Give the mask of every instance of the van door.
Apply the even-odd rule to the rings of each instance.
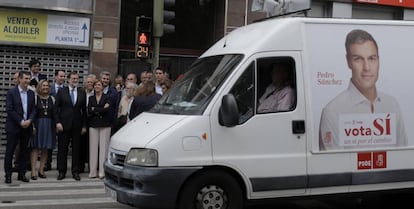
[[[221,105],[221,98],[212,110],[211,121],[213,144],[213,157],[214,163],[230,167],[240,173],[246,183],[248,198],[259,198],[295,195],[304,193],[307,184],[306,163],[305,107],[301,57],[299,52],[261,53],[250,57],[239,69],[235,76],[231,76],[231,80],[225,88],[223,94],[233,94],[236,99],[240,115],[239,124],[233,127],[225,127],[219,124],[218,112]],[[282,81],[283,85],[272,88],[272,72],[274,67],[281,64],[288,68],[288,78]],[[273,101],[266,102],[266,108],[262,108],[264,100],[273,97]],[[291,101],[285,101],[287,96]],[[278,108],[272,110],[273,105]]]

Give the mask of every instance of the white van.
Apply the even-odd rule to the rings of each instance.
[[[203,54],[160,100],[152,110],[141,114],[128,123],[111,138],[108,157],[105,167],[105,190],[120,202],[144,208],[180,208],[185,209],[202,208],[241,209],[246,200],[387,190],[414,187],[414,110],[414,100],[412,95],[414,72],[414,22],[404,21],[369,20],[286,17],[258,22],[236,29],[219,41]],[[285,63],[291,71],[282,84],[291,90],[284,93],[272,90],[272,67],[276,63]],[[281,109],[258,110],[266,92],[270,95],[278,94],[278,98],[289,97],[291,103]],[[347,51],[345,46],[346,38],[350,44]]]

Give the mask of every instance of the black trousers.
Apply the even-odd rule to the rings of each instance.
[[[32,131],[32,127],[24,129],[21,129],[16,132],[11,133],[9,132],[6,133],[7,140],[5,157],[4,162],[4,169],[5,173],[7,176],[11,176],[12,172],[13,156],[16,148],[19,143],[19,157],[18,161],[19,161],[18,165],[19,175],[23,175],[26,173],[29,160],[29,151],[28,146],[29,140],[33,133]]]
[[[80,147],[81,133],[81,129],[71,129],[73,130],[69,130],[61,132],[58,137],[58,143],[57,164],[57,168],[59,172],[59,173],[63,173],[66,174],[67,170],[67,163],[69,146],[71,143],[72,147],[72,159],[71,168],[72,174],[78,174],[79,172],[80,158]]]
[[[48,149],[48,154],[47,161],[45,165],[46,166],[47,165],[51,165],[52,159],[53,155],[52,157],[53,151],[53,149]]]
[[[79,169],[82,171],[84,171],[87,163],[88,163],[89,166],[89,131],[87,128],[87,132],[85,134],[81,135],[80,150],[80,162]]]

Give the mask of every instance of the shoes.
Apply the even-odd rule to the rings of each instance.
[[[44,171],[50,171],[52,167],[51,164],[46,164],[44,168]]]
[[[31,176],[32,181],[33,180],[37,180],[37,176]]]
[[[7,184],[11,184],[12,180],[11,179],[11,175],[6,175],[5,178],[5,183]]]
[[[102,180],[104,179],[104,176],[99,176],[99,179]]]
[[[74,175],[73,173],[73,179],[77,180],[75,181],[80,181],[81,178],[80,178],[79,174],[75,173]]]
[[[38,172],[38,176],[39,178],[43,178],[43,179],[48,177],[44,174],[40,174],[42,173]]]
[[[30,182],[29,181],[28,177],[27,179],[25,175],[19,175],[17,179],[20,181],[28,183],[26,182]]]
[[[59,173],[59,176],[58,174],[57,180],[63,180],[65,178],[65,174],[63,173]]]

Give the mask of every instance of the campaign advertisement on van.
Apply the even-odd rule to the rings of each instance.
[[[412,146],[414,142],[414,100],[412,96],[414,87],[414,63],[412,37],[414,33],[414,27],[390,26],[347,24],[349,25],[309,24],[307,29],[306,42],[306,49],[309,49],[309,61],[312,92],[312,106],[315,134],[313,144],[314,150],[324,151],[331,150],[362,150],[394,148]],[[321,37],[321,31],[331,35]]]

